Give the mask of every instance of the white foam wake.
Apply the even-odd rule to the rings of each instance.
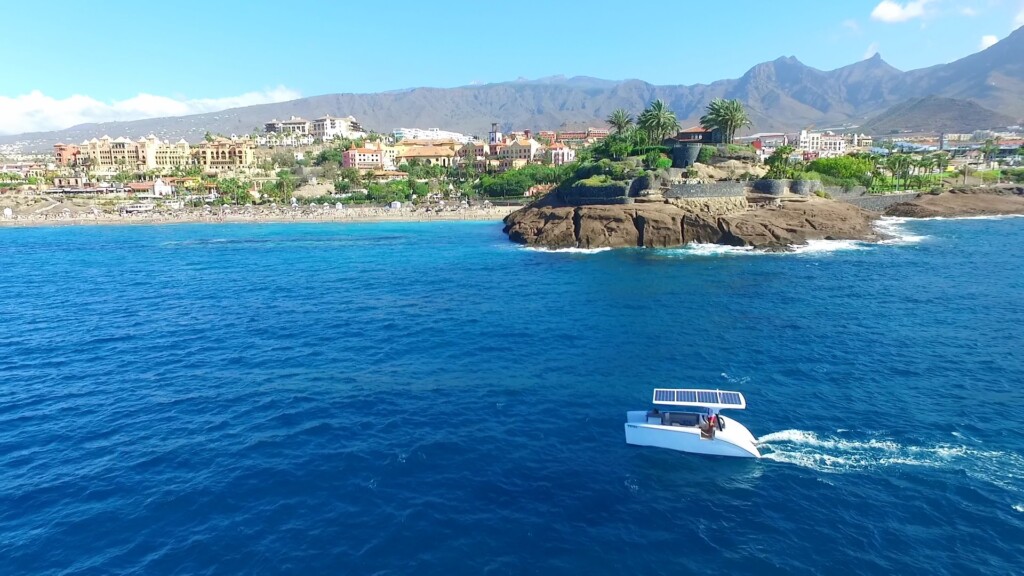
[[[820,436],[814,432],[790,429],[764,435],[756,441],[765,459],[806,467],[820,472],[837,473],[875,469],[895,465],[958,469],[969,475],[1017,492],[1024,492],[1024,456],[1016,453],[981,449],[963,444],[939,443],[929,446],[904,445],[890,438],[876,437],[857,439],[834,435]]]

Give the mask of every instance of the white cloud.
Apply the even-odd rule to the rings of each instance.
[[[291,100],[301,97],[298,92],[281,86],[270,90],[220,98],[179,99],[142,93],[134,97],[119,101],[103,102],[85,95],[74,95],[61,99],[54,98],[37,91],[14,97],[0,96],[0,134],[10,134],[61,129],[84,123],[134,120],[148,118],[185,115],[219,111],[230,108]]]
[[[977,11],[973,8],[969,7],[964,7],[959,11],[964,15],[970,17],[976,16],[977,15]]]
[[[988,48],[998,42],[998,37],[994,35],[985,35],[981,37],[980,45],[980,49],[983,50]]]
[[[842,26],[855,34],[860,34],[861,30],[859,23],[853,19],[847,19],[842,22]]]
[[[873,10],[870,15],[872,19],[888,23],[902,22],[921,17],[925,14],[925,6],[932,0],[915,0],[908,2],[904,5],[892,0],[882,0]]]
[[[1013,25],[1014,29],[1024,26],[1024,7],[1022,7],[1015,17]]]
[[[863,59],[866,60],[872,57],[878,53],[879,46],[877,42],[872,42],[867,48],[863,56]]]

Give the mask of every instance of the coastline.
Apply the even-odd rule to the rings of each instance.
[[[21,215],[11,219],[0,219],[0,228],[21,228],[79,226],[165,225],[205,223],[214,224],[237,223],[259,224],[302,223],[368,223],[401,222],[500,221],[520,207],[517,206],[477,208],[447,211],[408,210],[379,208],[349,208],[342,210],[274,210],[228,211],[222,212],[197,210],[168,213],[132,214],[86,213],[58,216],[37,214]]]

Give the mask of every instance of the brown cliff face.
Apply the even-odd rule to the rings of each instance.
[[[799,202],[785,202],[781,208],[764,208],[723,216],[706,215],[667,203],[656,203],[550,208],[527,207],[505,217],[505,231],[513,241],[533,246],[550,248],[659,247],[680,246],[689,243],[715,243],[775,250],[817,239],[879,240],[871,224],[878,215],[848,204],[815,198]]]
[[[978,216],[1016,214],[1024,214],[1024,186],[1005,185],[991,188],[958,188],[937,195],[923,194],[910,201],[895,204],[887,209],[885,215],[890,216],[916,218]]]

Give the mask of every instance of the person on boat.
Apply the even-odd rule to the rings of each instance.
[[[710,414],[701,414],[700,421],[699,427],[701,432],[701,439],[713,439],[715,426],[712,421],[713,414],[709,413]]]
[[[708,419],[709,432],[708,432],[710,439],[714,439],[717,427],[718,422],[717,421],[718,416],[712,412]]]

